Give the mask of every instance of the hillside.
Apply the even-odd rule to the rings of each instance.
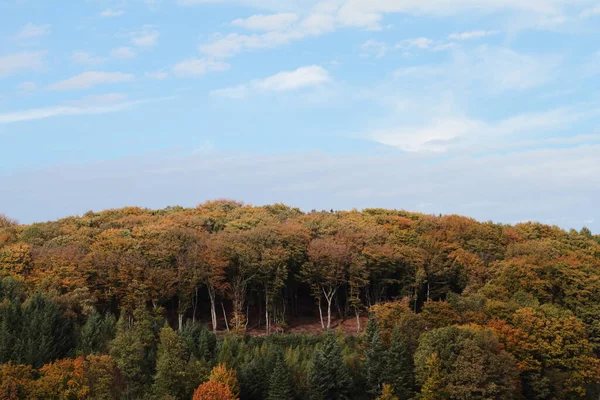
[[[5,217],[0,218],[0,364],[0,398],[50,398],[47,390],[61,390],[64,375],[82,369],[81,391],[74,398],[140,398],[151,394],[157,398],[190,398],[195,387],[209,379],[208,371],[220,362],[236,373],[242,399],[264,399],[278,385],[288,385],[292,398],[307,398],[316,384],[315,368],[328,368],[348,376],[334,379],[339,387],[323,389],[323,398],[376,398],[386,383],[400,399],[421,395],[423,399],[452,398],[521,398],[554,399],[595,397],[600,345],[600,238],[585,228],[578,232],[535,223],[504,225],[454,215],[434,216],[395,210],[327,211],[305,213],[281,204],[259,207],[224,200],[204,203],[195,208],[173,207],[161,210],[130,208],[88,213],[51,222],[21,225]],[[172,366],[179,364],[191,386],[179,385]],[[329,336],[304,336],[328,330],[346,334],[330,344]],[[286,337],[272,334],[284,332],[295,333]]]

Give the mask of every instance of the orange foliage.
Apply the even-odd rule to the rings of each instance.
[[[212,381],[208,381],[198,387],[195,391],[193,396],[193,400],[237,400],[227,385],[218,382]]]

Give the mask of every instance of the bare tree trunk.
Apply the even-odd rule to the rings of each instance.
[[[216,312],[215,289],[211,284],[207,285],[208,289],[209,297],[211,305],[211,315],[213,332],[217,333],[217,316]]]
[[[198,288],[196,285],[195,289],[195,293],[192,304],[193,310],[192,321],[195,322],[196,322],[196,317],[198,298]]]
[[[178,315],[178,331],[181,332],[183,327],[183,322],[184,314],[183,312],[179,312]]]
[[[360,314],[358,310],[356,308],[355,312],[356,316],[357,328],[357,333],[360,333],[361,331]]]
[[[228,332],[230,331],[227,318],[226,312],[222,300],[221,303],[223,313],[226,326],[226,328]]]
[[[332,299],[328,298],[326,298],[328,304],[327,313],[327,329],[328,331],[331,327],[331,307]]]
[[[328,305],[327,310],[327,329],[328,331],[331,327],[331,307],[333,299],[336,293],[337,288],[335,289],[331,289],[327,292],[323,287],[323,292],[325,296]]]
[[[265,309],[266,327],[266,334],[269,335],[270,333],[270,328],[269,313],[269,309],[268,296],[265,296]]]
[[[323,331],[325,328],[325,327],[323,319],[323,314],[321,304],[321,299],[319,296],[318,303],[319,313],[321,324]]]

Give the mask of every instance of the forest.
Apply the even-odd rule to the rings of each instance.
[[[586,228],[568,231],[541,223],[498,224],[455,215],[431,215],[384,209],[303,211],[281,204],[253,206],[230,200],[216,200],[190,208],[176,207],[154,210],[131,207],[84,214],[55,221],[25,225],[0,214],[0,399],[149,399],[240,400],[417,399],[597,399],[600,395],[600,237]]]

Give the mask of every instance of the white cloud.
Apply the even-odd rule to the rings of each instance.
[[[423,37],[408,39],[403,40],[395,46],[398,48],[408,50],[413,48],[424,49],[428,49],[434,45],[435,41],[431,39]]]
[[[476,31],[471,31],[459,33],[454,33],[449,35],[448,38],[454,40],[468,40],[478,38],[480,38],[492,35],[498,34],[498,31],[489,31],[480,30]]]
[[[86,105],[66,105],[50,107],[31,109],[23,111],[3,113],[0,113],[0,124],[5,124],[22,122],[39,120],[56,117],[65,116],[100,114],[108,113],[126,110],[138,105],[151,102],[163,100],[164,99],[151,99],[112,104]]]
[[[131,41],[135,46],[142,47],[151,47],[157,44],[160,33],[159,31],[153,28],[149,27],[145,27],[140,31],[136,32],[132,32],[129,34]]]
[[[463,116],[459,113],[445,116],[437,110],[430,114],[442,114],[441,118],[434,118],[422,124],[401,125],[394,128],[377,130],[368,133],[367,137],[380,143],[410,152],[446,152],[452,150],[459,152],[477,153],[497,149],[518,148],[525,145],[531,146],[548,140],[535,138],[539,133],[554,131],[578,121],[598,114],[600,110],[591,112],[583,112],[572,109],[560,108],[541,112],[526,113],[491,122],[474,119]]]
[[[46,53],[45,51],[41,51],[37,52],[24,52],[16,54],[4,56],[0,56],[0,77],[6,76],[18,73],[24,70],[40,70],[44,65],[44,57]]]
[[[440,152],[447,151],[450,142],[481,129],[482,123],[466,118],[459,118],[445,119],[432,121],[428,125],[424,126],[403,127],[390,130],[382,130],[371,132],[368,137],[378,142],[390,146],[396,147],[402,150],[410,152],[429,151]]]
[[[188,59],[180,62],[173,67],[173,73],[177,76],[184,77],[201,76],[209,72],[221,72],[229,69],[230,65],[224,62],[212,60],[207,58],[201,58],[199,59]]]
[[[281,14],[263,15],[254,15],[244,19],[237,19],[231,22],[232,26],[244,28],[249,30],[272,31],[280,31],[289,28],[292,24],[298,20],[298,15],[291,13],[279,13]]]
[[[377,58],[381,58],[385,56],[389,49],[387,44],[373,40],[368,40],[361,45],[361,56],[366,57],[372,56]]]
[[[50,25],[37,25],[32,23],[28,23],[22,27],[16,35],[17,39],[23,40],[36,38],[48,35],[50,32]]]
[[[149,72],[144,75],[147,77],[153,79],[159,80],[163,80],[169,77],[169,75],[167,72],[163,71],[156,71],[154,72]]]
[[[129,47],[118,47],[120,48],[116,48],[111,51],[111,57],[121,59],[125,59],[132,58],[136,56],[136,53]]]
[[[103,17],[115,17],[122,16],[125,12],[124,10],[108,8],[101,12],[100,16]]]
[[[232,98],[242,98],[251,93],[278,92],[297,90],[302,88],[318,86],[331,81],[330,73],[320,66],[314,65],[299,68],[292,71],[284,71],[263,79],[254,80],[246,84],[233,87],[216,90],[212,92],[213,95]]]
[[[71,59],[75,62],[79,64],[88,65],[96,65],[105,62],[106,58],[94,55],[88,52],[81,51],[77,51],[72,54]]]
[[[303,87],[319,85],[327,82],[331,79],[328,71],[320,66],[312,65],[313,66],[301,67],[293,71],[281,72],[262,80],[256,82],[255,85],[258,89],[268,91],[283,91],[299,89]]]
[[[100,84],[108,84],[126,82],[134,79],[134,75],[120,72],[108,72],[88,71],[59,82],[50,85],[47,89],[54,90],[64,90],[87,89]]]

